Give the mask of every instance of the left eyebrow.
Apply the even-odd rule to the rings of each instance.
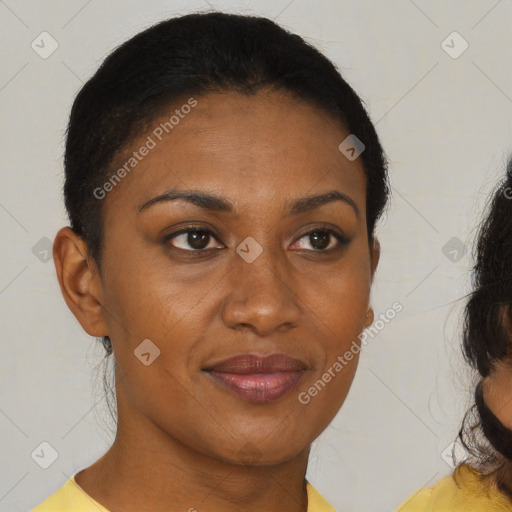
[[[323,194],[303,197],[293,202],[288,209],[287,215],[296,215],[310,211],[330,202],[336,201],[340,201],[345,203],[352,207],[357,217],[359,217],[359,209],[354,201],[348,196],[336,190],[331,191]]]
[[[200,191],[192,190],[178,190],[173,188],[147,201],[139,206],[138,211],[141,212],[158,203],[163,202],[167,202],[181,199],[204,209],[208,210],[231,213],[234,209],[233,205],[226,199],[215,195]],[[318,195],[305,196],[296,200],[287,207],[286,216],[302,214],[313,210],[325,204],[335,201],[340,201],[349,205],[354,211],[357,217],[359,217],[359,210],[355,202],[348,196],[336,190],[331,191]]]

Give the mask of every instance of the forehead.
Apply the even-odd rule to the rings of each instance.
[[[148,130],[133,142],[127,151],[118,157],[109,174],[123,167],[128,171],[107,196],[105,211],[122,208],[134,210],[144,202],[172,187],[197,188],[220,192],[236,205],[246,206],[252,203],[277,202],[309,193],[317,193],[336,188],[352,196],[364,211],[366,182],[360,157],[351,162],[339,151],[338,146],[349,134],[343,124],[319,108],[281,91],[266,91],[250,96],[234,93],[211,93],[204,96],[186,97],[163,110],[160,116],[153,120]],[[195,105],[189,109],[183,105]]]

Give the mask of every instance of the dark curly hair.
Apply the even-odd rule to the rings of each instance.
[[[481,473],[484,481],[495,482],[499,490],[512,499],[512,431],[505,427],[487,406],[484,401],[482,379],[492,374],[496,363],[506,361],[512,354],[512,340],[510,336],[510,318],[512,302],[512,157],[508,162],[506,175],[497,186],[489,201],[485,219],[479,228],[476,246],[476,261],[473,271],[473,291],[466,305],[464,315],[463,353],[466,361],[477,371],[480,378],[475,388],[475,403],[465,415],[458,437],[468,454],[466,461]]]

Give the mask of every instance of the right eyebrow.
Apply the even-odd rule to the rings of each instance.
[[[172,201],[181,199],[191,203],[202,208],[215,211],[226,212],[233,212],[233,205],[224,198],[200,191],[188,190],[180,191],[176,189],[171,189],[151,199],[140,205],[138,209],[139,213],[158,203]]]

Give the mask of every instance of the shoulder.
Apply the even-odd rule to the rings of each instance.
[[[484,510],[496,512],[508,512],[512,510],[512,501],[499,491],[490,479],[484,476],[466,464],[457,467],[453,474],[442,479],[433,487],[421,489],[408,498],[395,512],[480,512]]]
[[[75,481],[73,476],[59,489],[42,503],[31,510],[30,512],[110,512],[93,499],[81,489]]]

